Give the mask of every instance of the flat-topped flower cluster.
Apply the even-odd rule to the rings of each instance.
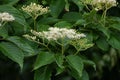
[[[43,38],[44,38],[50,41],[51,40],[66,39],[64,38],[72,40],[80,39],[84,37],[86,37],[86,35],[82,33],[77,33],[76,30],[72,29],[62,28],[54,27],[50,27],[48,30],[48,31],[37,32],[33,30],[31,30],[31,33],[35,36],[31,36],[27,34],[28,35],[24,35],[24,37],[26,37],[28,39],[36,40],[36,37]]]
[[[9,22],[15,20],[15,18],[10,14],[6,12],[2,12],[4,13],[0,13],[0,26],[5,22]]]
[[[108,9],[114,6],[117,6],[117,4],[116,0],[85,0],[84,2],[88,4],[90,4],[94,6],[95,6],[95,8],[99,10],[102,9],[107,8]]]
[[[22,10],[26,12],[33,17],[36,18],[41,15],[45,14],[49,12],[49,7],[47,7],[43,8],[43,6],[35,3],[31,3],[31,4],[26,6],[25,4],[22,8]]]

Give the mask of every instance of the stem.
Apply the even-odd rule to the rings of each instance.
[[[51,51],[48,46],[49,45],[45,45],[45,44],[40,42],[34,41],[35,42],[47,48],[50,53]]]
[[[55,42],[61,46],[61,52],[63,56],[64,52],[64,48],[63,37],[62,40],[62,44],[57,41]]]
[[[62,44],[61,48],[62,46],[62,56],[64,53],[64,46]]]
[[[36,30],[37,32],[36,20],[37,19],[33,18],[34,22],[34,30]]]
[[[1,23],[0,29],[2,29],[4,27],[7,22],[2,22],[4,23]]]
[[[77,50],[75,54],[76,56],[78,54],[80,50]]]
[[[105,9],[102,15],[103,23],[104,28],[105,27],[106,21],[106,14],[108,9],[106,4],[105,6]]]
[[[62,44],[57,41],[56,42],[56,43],[62,46]]]
[[[48,41],[47,46],[49,45],[50,41]]]
[[[106,18],[106,14],[107,10],[104,11],[103,22],[104,27],[105,26]]]
[[[64,41],[63,43],[64,39],[63,37],[62,39],[62,46],[61,44],[62,50],[62,56],[64,53]]]

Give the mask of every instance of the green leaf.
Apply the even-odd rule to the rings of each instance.
[[[56,76],[60,74],[65,71],[65,68],[56,67]]]
[[[81,11],[82,11],[84,7],[84,3],[83,5],[82,0],[72,0],[78,7],[80,12]]]
[[[20,49],[15,45],[13,43],[7,42],[1,42],[0,45],[0,49],[5,56],[6,56],[20,65],[21,69],[23,68],[23,63],[24,55],[22,51],[20,50],[22,49]]]
[[[76,21],[77,22],[73,25],[76,26],[81,25],[85,25],[86,23],[87,22],[83,19],[78,19],[80,20]]]
[[[64,56],[61,54],[56,54],[55,56],[55,60],[59,68],[60,66],[61,69],[64,68],[63,64],[64,60]]]
[[[34,70],[35,70],[41,67],[51,63],[54,61],[54,54],[46,52],[41,52],[37,57],[36,61],[34,65]]]
[[[69,74],[77,80],[81,80],[81,76],[79,75],[77,71],[72,68],[70,68]]]
[[[86,34],[87,37],[86,37],[89,41],[93,42],[94,38],[94,34],[91,30],[91,32],[87,33]]]
[[[109,42],[109,43],[113,48],[120,49],[120,40],[119,35],[117,36],[114,35],[112,36],[111,37],[108,42]]]
[[[47,31],[50,26],[48,25],[41,24],[39,25],[37,30],[40,31]]]
[[[38,21],[38,24],[53,24],[59,21],[60,20],[52,17],[46,17],[48,18],[43,18]]]
[[[57,18],[64,8],[65,4],[65,0],[53,0],[50,6],[51,14],[53,17]]]
[[[118,23],[110,25],[110,27],[111,27],[115,29],[120,31],[120,23]]]
[[[104,51],[107,51],[109,49],[109,45],[105,38],[103,37],[99,38],[96,42],[97,46]]]
[[[82,75],[81,80],[89,80],[89,76],[87,72],[84,70],[83,73],[83,77]]]
[[[96,65],[93,61],[89,60],[83,60],[83,62],[85,65],[89,65],[92,66],[96,71]]]
[[[15,17],[15,21],[12,21],[20,24],[21,24],[21,27],[23,27],[23,25],[25,30],[28,26],[28,25],[25,20],[25,18],[24,18],[22,13],[21,13],[15,8],[9,5],[3,5],[1,6],[0,7],[0,12],[7,12],[14,16]],[[11,21],[10,23],[12,23]]]
[[[66,28],[71,28],[72,26],[73,25],[66,21],[61,21],[59,22],[54,25],[55,27]]]
[[[19,0],[2,0],[1,2],[0,0],[0,4],[5,5],[12,5],[16,4]]]
[[[33,49],[26,41],[21,38],[16,36],[13,36],[6,39],[15,44],[19,47],[19,48],[25,52],[28,52],[24,55],[29,56],[35,55],[35,51]]]
[[[91,23],[89,22],[94,23],[95,23],[97,19],[98,20],[100,18],[97,14],[97,11],[93,9],[93,11],[92,9],[89,13],[85,13],[82,15],[83,17],[86,21],[86,22]]]
[[[67,21],[70,22],[75,22],[83,17],[82,16],[80,13],[74,12],[69,12],[65,14],[64,14],[62,18],[62,19]]]
[[[99,26],[101,25],[97,26],[97,29],[103,33],[109,40],[110,37],[110,31],[107,27]]]
[[[89,80],[89,76],[87,72],[84,70],[83,71],[82,75],[83,74],[81,77],[76,73],[74,69],[70,71],[69,70],[69,74],[75,78],[77,80]]]
[[[0,35],[0,36],[4,38],[8,37],[8,32],[5,27],[2,27],[2,29],[0,25]]]
[[[52,80],[50,79],[51,77],[51,69],[47,66],[42,68],[41,68],[35,71],[35,73],[34,80]]]
[[[70,55],[66,57],[66,59],[68,63],[70,66],[71,67],[77,72],[80,77],[82,76],[82,74],[84,66],[82,59],[78,56],[76,55]]]

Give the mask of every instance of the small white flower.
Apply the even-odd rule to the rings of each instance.
[[[22,35],[29,40],[37,41],[36,40],[36,36],[31,36],[27,34],[26,35]]]
[[[25,6],[25,4],[22,8],[22,10],[26,12],[33,17],[36,18],[40,15],[41,15],[45,14],[49,12],[49,8],[47,7],[43,8],[43,6],[35,3],[30,3],[32,4]]]
[[[4,22],[5,21],[12,21],[16,19],[13,17],[13,16],[6,12],[2,12],[4,13],[0,13],[0,20]]]
[[[86,37],[86,35],[82,33],[81,34],[76,32],[74,29],[60,28],[54,27],[50,27],[48,30],[48,31],[37,32],[33,30],[31,30],[31,32],[34,36],[41,37],[45,38],[50,41],[51,40],[56,40],[65,38],[72,39],[79,39],[85,37]],[[34,39],[32,36],[31,39]],[[29,37],[28,34],[27,37]]]
[[[89,0],[84,0],[84,3],[93,5],[95,8],[95,10],[98,10],[96,11],[106,8],[108,9],[114,6],[117,6],[117,4],[116,0],[93,0],[87,1]]]
[[[0,13],[0,18],[1,22],[5,22],[6,20],[6,22],[15,20],[15,18],[13,16],[6,12],[2,12],[4,13]]]

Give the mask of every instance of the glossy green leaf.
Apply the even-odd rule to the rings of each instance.
[[[22,13],[21,13],[15,8],[9,5],[4,5],[0,6],[0,12],[7,12],[14,16],[15,17],[15,21],[13,22],[16,22],[22,25],[21,26],[21,27],[25,27],[25,29],[28,25],[25,20],[25,18],[24,18]],[[12,23],[12,22],[11,21],[11,23]]]
[[[80,19],[77,21],[76,22],[74,25],[76,26],[81,25],[85,25],[86,23],[87,22],[83,19]]]
[[[84,70],[83,73],[83,77],[82,75],[81,80],[89,80],[89,76],[87,72]]]
[[[71,28],[72,26],[72,24],[66,21],[61,21],[59,22],[54,25],[55,27],[66,28]]]
[[[70,71],[68,71],[70,75],[76,79],[77,80],[81,80],[81,77],[83,77],[79,75],[77,71],[72,68],[71,67]]]
[[[1,2],[0,0],[0,4],[5,5],[12,5],[16,4],[19,0],[2,0]]]
[[[82,59],[78,56],[76,55],[70,55],[66,57],[66,59],[68,63],[70,66],[71,67],[77,72],[80,77],[82,76],[82,74],[84,66]]]
[[[87,72],[86,72],[84,69],[82,74],[84,75],[81,76],[81,78],[73,68],[70,72],[69,70],[69,74],[72,76],[74,76],[72,77],[76,79],[74,80],[89,80],[89,76]]]
[[[63,73],[65,70],[65,68],[56,67],[56,76]]]
[[[110,37],[110,30],[106,27],[101,26],[97,26],[97,29],[103,33],[109,40]]]
[[[24,55],[23,52],[20,50],[22,49],[20,49],[15,45],[13,43],[7,42],[1,42],[0,45],[0,52],[1,50],[3,54],[12,60],[20,65],[20,66],[22,70],[23,64]]]
[[[51,17],[46,17],[48,18],[43,18],[38,21],[38,24],[53,24],[59,21],[59,19]]]
[[[52,3],[50,5],[51,15],[54,17],[58,17],[64,8],[65,4],[65,0],[52,0]]]
[[[25,52],[28,52],[24,55],[29,56],[35,55],[35,51],[33,49],[25,40],[17,36],[13,36],[6,39],[13,43],[17,45],[19,48]]]
[[[113,24],[109,26],[115,29],[120,31],[120,23],[116,23],[118,24]]]
[[[111,37],[108,42],[109,42],[109,43],[113,48],[120,49],[120,38],[118,36],[120,35],[116,36],[111,36]]]
[[[40,52],[40,54],[38,55],[34,65],[34,70],[38,69],[39,68],[48,64],[51,64],[54,60],[54,54],[46,52]]]
[[[84,7],[84,3],[83,5],[82,0],[72,0],[78,7],[80,12],[81,11],[82,11]]]
[[[41,68],[35,71],[34,80],[51,80],[51,69],[47,66],[42,68]]]
[[[62,18],[64,19],[62,20],[65,20],[69,22],[75,22],[83,17],[82,16],[80,13],[74,12],[69,12],[65,14],[64,14]]]
[[[55,56],[55,60],[59,68],[60,66],[61,69],[65,67],[63,66],[64,60],[64,56],[61,54],[56,54]]]
[[[100,38],[96,41],[97,46],[101,49],[105,51],[107,51],[109,49],[109,45],[105,38],[102,37]]]
[[[47,31],[50,26],[48,25],[40,24],[39,23],[38,28],[37,30],[40,31]]]
[[[4,38],[8,37],[8,32],[5,27],[1,27],[0,25],[0,36]]]
[[[96,65],[93,61],[89,60],[83,60],[83,62],[84,64],[90,66],[88,65],[92,66],[96,71]]]

